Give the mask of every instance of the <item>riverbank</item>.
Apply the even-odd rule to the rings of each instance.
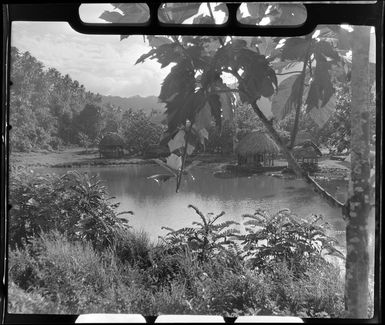
[[[146,159],[139,156],[127,156],[117,159],[100,158],[99,153],[97,149],[90,149],[86,151],[82,148],[71,148],[60,151],[48,151],[44,150],[25,153],[23,152],[13,152],[10,156],[10,164],[14,166],[37,167],[62,167],[64,168],[97,166],[135,164],[146,164],[151,163],[151,159]],[[344,161],[337,161],[325,157],[319,160],[320,171],[316,174],[322,174],[325,176],[333,176],[337,175],[341,177],[346,177],[350,168],[350,164]],[[232,155],[226,155],[210,154],[202,153],[189,158],[186,160],[198,160],[202,163],[209,164],[235,164],[237,159]],[[275,161],[275,166],[283,166],[287,164],[284,159],[279,159]]]

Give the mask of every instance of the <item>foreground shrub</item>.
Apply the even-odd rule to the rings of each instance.
[[[30,172],[14,170],[11,174],[10,181],[10,202],[12,206],[9,218],[9,238],[11,247],[22,244],[23,240],[27,240],[31,236],[52,230],[57,230],[71,240],[86,240],[92,242],[93,246],[99,250],[112,246],[115,239],[125,232],[128,226],[116,211],[118,204],[110,204],[106,189],[96,177],[91,177],[87,174],[74,171],[70,171],[60,177],[54,174],[42,176]]]
[[[295,275],[306,272],[308,266],[312,263],[326,262],[323,256],[326,254],[344,258],[343,254],[335,248],[336,240],[326,234],[327,230],[327,223],[320,223],[322,216],[313,215],[311,221],[303,220],[298,221],[298,217],[287,209],[283,210],[272,216],[260,209],[252,215],[244,215],[243,217],[247,219],[244,223],[247,235],[236,235],[242,242],[245,257],[251,266],[263,270],[269,268],[271,263],[285,262]]]
[[[219,223],[219,219],[226,213],[222,212],[211,219],[210,212],[206,217],[197,207],[190,205],[187,207],[194,209],[197,214],[200,218],[201,222],[196,221],[192,222],[193,227],[186,227],[176,230],[166,227],[162,227],[162,229],[170,230],[163,239],[167,245],[176,246],[183,244],[187,245],[191,250],[197,254],[200,261],[207,261],[222,252],[227,251],[233,251],[237,247],[235,242],[231,240],[233,235],[239,233],[239,230],[231,227],[240,224],[234,221],[226,221]]]
[[[151,263],[150,258],[150,252],[153,247],[150,241],[148,234],[142,230],[140,231],[131,230],[122,234],[116,238],[115,243],[115,252],[120,261],[124,263],[130,263],[130,265],[135,266],[141,269],[145,269],[149,267]]]

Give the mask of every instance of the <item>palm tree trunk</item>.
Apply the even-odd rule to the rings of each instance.
[[[347,314],[348,318],[368,318],[368,287],[369,265],[368,238],[368,223],[370,208],[370,190],[369,179],[370,175],[369,152],[369,113],[368,100],[369,86],[368,88],[369,78],[368,70],[369,64],[369,55],[370,27],[362,26],[355,26],[353,31],[352,68],[351,87],[352,85],[351,118],[352,125],[351,136],[351,175],[349,199],[349,206],[347,218],[346,237],[347,256],[346,261],[345,295]]]

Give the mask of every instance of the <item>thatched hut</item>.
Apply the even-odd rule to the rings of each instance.
[[[301,145],[298,145],[293,148],[293,154],[297,161],[301,163],[301,164],[316,165],[318,164],[318,160],[321,156],[322,158],[322,153],[318,147],[311,140],[307,140],[302,142]]]
[[[311,134],[309,132],[305,131],[299,131],[296,136],[295,141],[295,146],[299,146],[305,143],[312,142],[313,142],[313,138]]]
[[[246,165],[252,167],[270,166],[274,166],[274,160],[279,152],[279,148],[269,136],[264,132],[258,131],[254,131],[245,136],[238,144],[235,151],[237,155],[238,161],[238,165]]]
[[[114,133],[107,133],[101,140],[99,144],[99,151],[100,157],[109,158],[119,158],[123,156],[124,152],[123,150],[124,146],[124,142],[123,140],[118,134]]]

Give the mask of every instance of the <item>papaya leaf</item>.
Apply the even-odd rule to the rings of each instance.
[[[337,61],[341,58],[340,57],[338,53],[332,46],[329,42],[322,40],[320,41],[315,43],[315,49],[316,55],[322,55],[325,57],[330,58],[336,61]]]
[[[125,16],[119,13],[120,12],[110,11],[104,11],[99,17],[99,18],[107,21],[113,23],[117,23],[121,21],[124,17]]]
[[[158,48],[159,46],[167,44],[171,44],[172,42],[171,40],[166,37],[162,37],[150,35],[148,36],[147,37],[148,41],[150,46],[154,48]]]
[[[319,108],[313,107],[309,112],[309,114],[313,121],[317,124],[319,128],[322,128],[329,119],[333,114],[336,108],[336,96],[333,94],[332,96],[327,103],[327,104]]]
[[[175,170],[179,170],[181,168],[182,164],[182,159],[181,157],[176,155],[177,154],[172,153],[171,155],[166,158],[166,164],[170,167]]]
[[[174,62],[178,63],[183,57],[183,50],[180,45],[175,43],[170,43],[172,44],[164,44],[159,46],[156,50],[156,57],[158,61],[161,65],[161,68],[168,66],[169,64]]]
[[[194,125],[196,130],[198,131],[204,128],[206,128],[206,129],[211,126],[211,122],[213,118],[211,112],[211,108],[208,102],[206,102],[206,103],[202,109],[195,115],[195,120]]]
[[[156,49],[153,49],[149,51],[149,52],[142,55],[141,55],[135,63],[135,64],[142,63],[147,59],[147,58],[152,57],[156,54]],[[125,38],[127,37],[122,38],[121,36],[121,40]]]
[[[169,148],[171,153],[180,148],[185,146],[185,131],[183,130],[179,130],[179,131],[168,143]]]
[[[222,118],[221,115],[221,102],[218,94],[213,93],[208,95],[207,100],[210,107],[211,113],[214,118],[215,121],[217,126],[220,127],[221,127]]]
[[[176,176],[168,174],[155,174],[148,177],[146,178],[148,179],[156,181],[158,184],[163,183]]]
[[[167,102],[172,101],[175,97],[176,93],[182,95],[188,93],[194,92],[195,84],[194,72],[190,65],[186,61],[182,61],[171,69],[170,72],[163,81],[159,98],[163,102]]]
[[[258,47],[260,54],[264,55],[267,57],[269,57],[271,55],[277,44],[276,43],[272,37],[263,37],[259,39]]]
[[[307,12],[306,9],[303,4],[291,4],[284,3],[280,4],[277,4],[277,5],[279,9],[279,15],[275,16],[275,17],[270,24],[273,25],[284,25],[293,26],[303,24],[306,20],[307,16]]]
[[[144,23],[148,21],[150,16],[149,12],[149,8],[145,5],[137,3],[116,3],[113,4],[115,8],[121,10],[123,13],[123,15],[116,11],[104,11],[100,17],[98,17],[102,19],[112,23]]]
[[[311,109],[316,108],[323,107],[329,101],[331,97],[334,93],[334,90],[329,71],[330,67],[330,63],[318,57],[314,74],[314,78],[311,84],[306,102],[307,107],[308,111],[313,110]]]
[[[307,40],[303,38],[298,37],[295,37],[291,38],[287,38],[282,48],[281,57],[282,60],[294,60],[301,61],[303,60],[306,53],[306,50],[311,40]]]
[[[273,96],[271,110],[276,119],[281,120],[289,113],[294,109],[295,109],[299,99],[300,83],[301,79],[298,75],[294,75],[289,77],[284,80],[279,84],[277,93]]]
[[[265,3],[261,3],[253,2],[251,3],[246,3],[248,11],[249,11],[251,17],[254,18],[255,22],[255,24],[258,24],[264,17],[269,5]]]
[[[332,25],[328,26],[328,28],[335,33],[338,43],[338,49],[343,50],[347,50],[347,51],[352,49],[352,39],[353,33],[345,29],[338,25]]]
[[[189,18],[197,14],[201,3],[165,3],[159,10],[159,17],[162,22],[177,24],[182,23]]]

